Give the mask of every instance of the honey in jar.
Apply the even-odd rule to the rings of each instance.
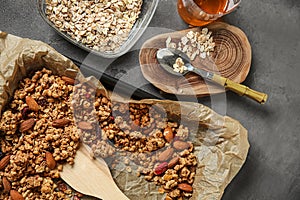
[[[217,19],[233,10],[240,2],[241,1],[229,0],[178,0],[178,5],[177,3],[178,11],[178,12],[182,19],[187,23],[191,25],[198,26],[202,26],[207,24]],[[229,9],[229,4],[232,5]]]

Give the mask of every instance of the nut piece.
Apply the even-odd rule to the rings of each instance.
[[[173,147],[178,150],[182,150],[187,149],[191,146],[190,145],[189,143],[178,140],[173,143]]]
[[[78,127],[81,129],[86,130],[92,130],[93,128],[92,124],[88,122],[82,121],[78,123]]]
[[[29,109],[35,112],[39,112],[38,111],[40,108],[38,104],[32,97],[28,96],[27,96],[25,101],[26,101],[27,106],[28,104]]]
[[[169,127],[169,126],[165,128],[163,133],[164,135],[164,139],[165,137],[166,141],[170,143],[173,139],[174,138],[174,134],[171,127]]]
[[[168,163],[166,162],[164,162],[160,164],[154,169],[154,174],[156,175],[160,175],[164,173],[168,168]]]
[[[169,169],[173,168],[179,161],[179,157],[177,157],[179,156],[175,157],[169,161],[168,166]]]
[[[4,192],[8,192],[7,193],[11,190],[11,184],[6,177],[3,177],[2,180],[4,191]]]
[[[29,119],[24,121],[23,121],[20,126],[20,130],[21,132],[25,132],[29,130],[34,126],[35,122],[36,121],[32,118]]]
[[[183,61],[181,57],[178,57],[173,65],[173,70],[176,72],[182,73],[187,70],[187,67],[186,67],[184,62]]]
[[[178,189],[183,190],[181,191],[189,192],[189,193],[193,191],[193,190],[192,186],[186,183],[181,183],[179,184],[178,185]]]
[[[7,155],[1,159],[0,164],[0,171],[4,169],[8,164],[10,160],[10,155]]]
[[[63,119],[57,119],[52,122],[52,126],[56,128],[62,128],[71,122],[71,120],[65,118]]]
[[[71,78],[66,76],[62,76],[62,78],[61,76],[62,80],[64,80],[67,84],[72,85],[76,84],[75,83],[75,80]]]
[[[169,148],[167,149],[160,154],[158,158],[158,160],[162,162],[165,161],[169,160],[172,156],[174,152],[174,149],[173,148]]]
[[[48,167],[52,170],[56,167],[56,162],[53,156],[50,152],[46,152],[45,155],[46,153],[46,162]]]
[[[24,200],[24,198],[18,191],[14,190],[10,190],[10,195],[12,200]]]

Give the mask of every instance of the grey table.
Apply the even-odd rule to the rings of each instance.
[[[300,81],[298,77],[300,72],[300,0],[255,0],[249,1],[243,0],[238,10],[223,18],[224,21],[239,27],[246,33],[252,46],[253,56],[251,70],[244,84],[269,94],[269,101],[262,106],[248,99],[240,97],[230,92],[216,100],[220,109],[216,112],[222,112],[240,121],[249,132],[249,139],[251,146],[247,160],[244,166],[225,191],[223,200],[300,200],[300,132]],[[84,51],[74,46],[55,33],[42,19],[37,12],[34,0],[24,0],[20,1],[12,0],[0,0],[0,30],[19,36],[43,41],[49,44],[58,51],[74,59],[87,63],[91,61],[102,64],[97,67],[99,72],[103,72],[118,79],[122,79],[127,83],[141,87],[145,91],[161,98],[166,97],[144,79],[138,67],[138,50],[144,41],[159,31],[176,30],[184,29],[188,26],[178,17],[176,9],[176,0],[161,0],[158,8],[149,28],[141,39],[135,46],[132,51],[114,60],[105,59],[89,55]],[[202,98],[197,101],[211,107],[211,98]],[[86,69],[85,74],[100,75]]]

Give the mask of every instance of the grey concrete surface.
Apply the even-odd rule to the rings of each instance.
[[[264,105],[260,105],[250,100],[236,95],[230,92],[226,93],[226,102],[222,97],[219,103],[223,105],[228,115],[240,121],[243,126],[249,130],[249,141],[251,146],[247,160],[244,166],[225,191],[222,200],[300,200],[300,194],[300,83],[300,0],[255,0],[249,1],[243,0],[239,8],[234,12],[223,18],[224,21],[239,27],[246,33],[252,46],[253,56],[251,70],[244,84],[269,94],[269,101]],[[51,45],[61,53],[81,61],[92,60],[97,63],[109,63],[113,61],[112,65],[106,69],[106,73],[117,78],[123,77],[131,70],[136,70],[134,75],[125,79],[130,84],[146,83],[138,67],[138,50],[131,52],[115,60],[109,60],[89,55],[71,44],[58,35],[42,20],[37,11],[34,0],[0,0],[0,30],[19,36],[43,41]],[[158,8],[147,32],[134,48],[138,49],[143,41],[159,31],[163,32],[168,29],[177,30],[183,29],[188,26],[178,17],[176,9],[176,0],[161,0]],[[150,84],[145,84],[143,89],[159,96],[162,94]],[[210,107],[210,98],[203,98],[198,101]],[[98,71],[104,71],[105,67],[98,65]]]

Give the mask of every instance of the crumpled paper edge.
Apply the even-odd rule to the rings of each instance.
[[[248,153],[249,145],[247,137],[247,130],[237,121],[229,117],[220,116],[209,108],[200,104],[196,103],[153,100],[144,100],[140,101],[132,101],[130,102],[153,104],[159,105],[169,112],[179,115],[194,125],[196,123],[205,128],[200,130],[191,128],[192,140],[195,146],[195,153],[198,159],[197,173],[193,187],[196,188],[191,199],[212,200],[221,199],[225,188],[239,171],[246,159]],[[30,71],[39,69],[45,67],[51,70],[56,74],[74,77],[80,81],[88,81],[107,94],[106,90],[96,78],[92,77],[85,79],[75,64],[48,45],[42,42],[18,37],[0,32],[0,110],[2,111],[12,95],[17,86],[19,81],[25,77]],[[113,170],[112,172],[118,185],[131,199],[161,199],[163,196],[158,194],[157,189],[154,185],[145,181],[141,177],[134,178],[135,174],[130,174]],[[134,184],[129,184],[132,178],[132,183],[139,183],[138,185]]]

